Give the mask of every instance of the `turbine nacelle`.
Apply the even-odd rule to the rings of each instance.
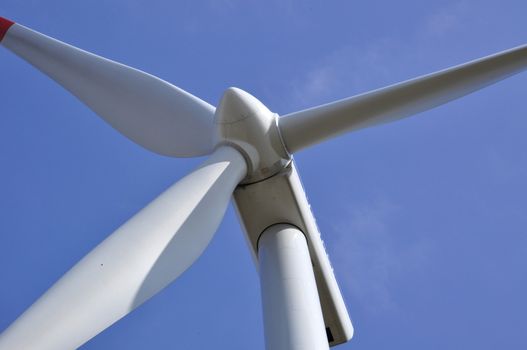
[[[278,115],[272,112],[261,102],[253,96],[240,89],[232,87],[226,90],[216,110],[214,118],[215,128],[214,143],[217,147],[221,145],[229,145],[240,151],[246,159],[247,165],[247,177],[241,182],[246,184],[256,182],[275,175],[292,160],[284,145],[278,126]]]

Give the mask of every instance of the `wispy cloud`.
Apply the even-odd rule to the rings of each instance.
[[[390,76],[389,67],[385,63],[387,53],[392,51],[394,44],[391,39],[382,39],[365,47],[361,46],[349,45],[341,47],[314,64],[312,68],[290,83],[288,90],[292,92],[288,99],[293,108],[304,108],[363,92],[365,88],[373,88],[372,82],[385,80]]]
[[[345,44],[324,56],[307,68],[303,74],[292,80],[288,87],[283,87],[291,93],[284,95],[283,99],[289,101],[289,106],[292,110],[310,107],[321,103],[330,102],[339,98],[343,98],[391,83],[411,77],[400,75],[402,66],[413,67],[420,65],[423,60],[423,48],[427,48],[426,52],[430,52],[430,45],[434,45],[433,40],[450,35],[461,28],[468,15],[469,6],[463,1],[458,1],[431,14],[422,21],[417,22],[414,29],[414,35],[404,39],[388,33],[383,37],[374,39],[365,45]],[[393,66],[396,61],[398,66]]]
[[[424,22],[424,34],[430,36],[443,36],[463,25],[463,19],[469,9],[469,7],[465,1],[460,1],[442,9],[426,18]]]
[[[398,285],[398,281],[403,278],[403,274],[424,268],[430,248],[430,246],[426,241],[418,240],[407,242],[404,245],[398,242],[398,238],[390,227],[400,209],[387,199],[379,197],[371,202],[361,205],[355,204],[349,210],[349,215],[345,215],[346,219],[335,222],[332,234],[335,238],[331,240],[329,248],[335,265],[341,268],[347,268],[346,273],[338,276],[342,288],[354,298],[360,301],[360,305],[366,305],[369,313],[376,313],[388,310],[396,310],[398,306],[392,286]]]

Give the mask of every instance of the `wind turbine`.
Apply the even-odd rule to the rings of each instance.
[[[0,18],[0,40],[3,45],[57,81],[124,135],[153,152],[176,157],[210,156],[204,164],[170,188],[110,236],[75,266],[0,336],[0,349],[69,349],[78,347],[152,296],[176,278],[198,258],[213,236],[233,192],[240,218],[260,272],[267,348],[272,349],[321,349],[350,340],[353,330],[301,184],[292,157],[293,153],[343,133],[410,116],[467,94],[519,72],[527,66],[527,46],[520,47],[446,70],[329,104],[279,117],[248,93],[236,88],[228,89],[216,109],[205,102],[166,82],[147,74],[74,48],[5,19]]]

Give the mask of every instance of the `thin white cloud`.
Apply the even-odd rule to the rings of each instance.
[[[469,7],[465,1],[459,1],[441,9],[426,18],[417,24],[412,37],[402,39],[392,36],[390,32],[385,37],[372,41],[365,46],[346,44],[336,49],[313,64],[300,76],[292,81],[289,86],[283,87],[290,92],[282,95],[284,101],[288,101],[287,109],[296,110],[300,108],[306,108],[338,99],[347,97],[411,77],[400,75],[401,65],[414,66],[421,65],[423,60],[423,47],[429,48],[432,41],[444,36],[450,35],[461,27],[467,16]],[[397,67],[392,66],[397,61]]]
[[[442,9],[425,19],[424,24],[424,34],[428,36],[443,36],[450,32],[455,30],[463,24],[463,18],[466,14],[469,8],[465,1],[460,1]]]
[[[364,47],[359,47],[351,45],[341,47],[325,57],[301,77],[292,81],[287,89],[291,92],[291,96],[287,98],[292,109],[304,108],[346,97],[362,92],[369,88],[373,88],[372,81],[385,81],[390,77],[389,65],[385,64],[389,53],[393,52],[393,42],[388,39],[383,39]]]
[[[341,286],[345,292],[367,307],[370,314],[398,309],[398,305],[392,287],[398,285],[398,281],[404,277],[403,275],[425,267],[430,245],[422,240],[408,242],[401,249],[401,244],[395,243],[398,238],[390,228],[390,223],[397,214],[399,208],[385,198],[378,198],[369,203],[360,205],[356,203],[349,209],[349,215],[343,215],[347,218],[336,222],[331,234],[334,238],[330,243],[331,256],[335,265],[346,271],[338,276]]]

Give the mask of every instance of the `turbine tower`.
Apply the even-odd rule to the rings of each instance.
[[[356,96],[279,117],[249,93],[237,88],[228,88],[216,108],[180,88],[149,74],[73,47],[0,17],[0,43],[56,81],[123,135],[153,152],[173,157],[209,156],[203,164],[169,188],[110,235],[72,268],[0,335],[0,350],[56,350],[77,348],[156,294],[183,273],[204,251],[221,221],[229,202],[232,197],[260,276],[266,343],[266,349],[320,350],[349,341],[353,334],[353,328],[293,160],[294,153],[341,134],[411,116],[468,94],[520,72],[527,67],[527,46],[519,47],[431,74]]]

